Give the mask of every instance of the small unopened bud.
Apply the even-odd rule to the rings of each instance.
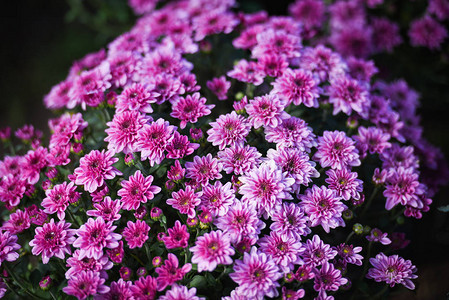
[[[146,276],[148,274],[147,270],[143,267],[140,267],[136,272],[137,276],[140,277]]]
[[[353,230],[356,234],[361,235],[359,234],[363,234],[364,230],[363,229],[363,225],[359,223],[357,223],[353,225]]]
[[[119,271],[120,276],[123,280],[127,281],[131,279],[132,274],[132,270],[130,268],[126,267],[122,267]]]
[[[152,265],[155,267],[159,267],[162,263],[162,258],[159,256],[157,256],[153,258],[152,261]]]
[[[51,276],[44,276],[39,283],[39,287],[43,290],[45,291],[49,289],[51,287],[52,281],[50,277]]]
[[[156,221],[160,220],[163,214],[163,212],[160,208],[156,207],[153,207],[150,212],[150,216],[152,220]]]

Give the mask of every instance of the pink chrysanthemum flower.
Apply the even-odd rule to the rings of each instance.
[[[113,157],[114,155],[113,151],[108,151],[102,150],[101,152],[97,150],[93,150],[88,154],[80,159],[80,166],[74,170],[75,184],[80,185],[84,185],[84,190],[91,193],[96,191],[98,187],[102,186],[106,179],[111,180],[117,175],[122,175],[122,173],[111,165],[118,161],[118,158]]]
[[[66,181],[61,184],[57,184],[51,189],[45,190],[46,197],[42,201],[41,205],[45,208],[44,211],[45,213],[50,214],[57,213],[58,218],[62,221],[65,217],[65,211],[69,204],[76,202],[80,197],[80,193],[76,192],[76,187],[73,182],[67,183]]]
[[[173,132],[177,130],[176,126],[170,125],[169,122],[161,118],[158,119],[158,120],[149,124],[145,124],[143,128],[139,131],[138,136],[138,140],[136,144],[136,150],[141,152],[141,160],[149,159],[151,167],[155,164],[160,164],[165,156],[164,152],[167,146],[173,138]]]
[[[355,146],[355,142],[350,138],[346,136],[345,132],[339,131],[324,131],[323,136],[318,138],[318,142],[317,151],[312,159],[319,161],[323,168],[330,167],[333,169],[340,169],[355,166],[359,166],[361,162],[360,161],[358,152]]]
[[[180,120],[180,128],[183,129],[186,127],[187,123],[196,123],[198,120],[198,118],[211,114],[211,109],[215,107],[215,105],[206,105],[206,98],[200,96],[200,93],[196,92],[192,96],[188,95],[185,98],[181,97],[175,102],[172,104],[172,108],[173,112],[169,115]]]
[[[157,280],[154,278],[150,276],[141,277],[141,278],[133,283],[135,284],[130,287],[134,299],[138,300],[142,299],[143,300],[152,300],[156,299],[157,289]]]
[[[179,78],[173,76],[168,74],[163,73],[161,74],[150,74],[145,76],[145,80],[148,79],[148,86],[151,87],[151,91],[156,95],[156,104],[161,104],[167,101],[173,101],[177,99],[181,95],[185,93],[185,90],[183,85]]]
[[[365,87],[357,80],[346,77],[339,77],[331,80],[331,84],[328,91],[329,95],[329,103],[333,104],[333,114],[336,115],[341,111],[347,115],[351,115],[352,111],[362,114],[370,104],[369,94]]]
[[[269,29],[257,34],[257,43],[254,47],[251,52],[253,58],[258,58],[264,55],[269,54],[281,56],[288,58],[300,57],[301,39],[298,34],[291,34],[283,30]]]
[[[273,87],[272,94],[277,94],[282,100],[286,101],[287,105],[292,103],[296,105],[304,104],[307,107],[313,107],[317,108],[319,105],[317,99],[319,96],[319,89],[315,80],[311,72],[300,69],[293,70],[288,68],[285,72],[272,83]]]
[[[205,298],[196,296],[196,288],[193,288],[189,289],[185,286],[181,286],[176,284],[173,284],[171,290],[167,291],[165,295],[160,297],[159,299],[162,300],[205,300]]]
[[[288,63],[285,57],[281,56],[267,54],[262,56],[258,59],[258,64],[260,69],[264,72],[266,76],[275,77],[273,78],[278,77],[282,75],[284,71],[288,68]]]
[[[251,126],[248,122],[243,116],[239,115],[233,110],[230,114],[222,115],[215,122],[211,122],[210,124],[212,128],[207,131],[208,136],[207,141],[212,143],[215,146],[219,146],[219,149],[222,150],[227,146],[233,146],[231,145],[241,144],[246,141],[246,137],[249,133]]]
[[[190,142],[187,136],[179,134],[176,130],[173,137],[170,142],[166,147],[167,154],[167,158],[177,159],[182,158],[191,154],[200,146],[199,144]]]
[[[186,186],[185,190],[180,190],[171,194],[172,198],[167,199],[167,204],[178,210],[183,214],[187,214],[190,219],[196,216],[195,207],[201,203],[200,197],[202,192],[196,193],[190,186]]]
[[[267,153],[267,158],[274,161],[275,163],[282,171],[287,173],[286,177],[296,180],[292,186],[293,191],[299,194],[300,190],[300,185],[308,186],[308,184],[312,181],[312,177],[319,177],[320,175],[316,169],[315,170],[316,163],[309,160],[309,155],[306,153],[296,148],[281,148],[277,150],[269,149]]]
[[[341,226],[345,226],[342,216],[342,212],[347,208],[340,200],[341,198],[335,195],[334,191],[323,186],[321,188],[315,185],[311,189],[307,189],[304,195],[300,196],[301,201],[300,205],[308,216],[312,227],[321,225],[328,234],[331,228],[335,228]]]
[[[247,104],[245,108],[249,116],[248,121],[256,128],[263,126],[276,127],[281,124],[283,119],[289,118],[289,116],[284,110],[286,102],[280,100],[275,94],[268,94],[260,97],[256,97]]]
[[[395,23],[386,18],[372,18],[371,25],[373,29],[373,33],[372,37],[373,41],[373,46],[375,51],[378,52],[386,51],[391,53],[395,47],[402,43],[402,39],[399,32],[399,26]]]
[[[57,223],[56,224],[52,218],[49,223],[45,223],[42,227],[37,227],[35,230],[35,234],[34,239],[29,242],[29,246],[33,247],[32,254],[37,256],[42,253],[42,261],[45,265],[53,255],[63,260],[65,259],[65,254],[71,254],[70,246],[75,240],[75,230],[69,229],[71,225],[63,220]]]
[[[271,218],[273,222],[269,228],[274,232],[278,232],[281,234],[299,241],[304,236],[308,235],[311,231],[309,227],[307,226],[308,220],[300,206],[294,203],[283,203],[280,208],[280,209],[275,212]]]
[[[130,86],[125,88],[122,92],[117,98],[116,109],[118,113],[126,111],[137,111],[137,112],[149,114],[154,112],[150,104],[156,102],[156,98],[155,94],[139,83],[135,83]]]
[[[186,170],[183,168],[182,167],[179,161],[180,160],[176,160],[174,164],[170,168],[167,172],[167,178],[176,182],[184,178]]]
[[[387,233],[383,233],[380,229],[376,228],[373,228],[370,233],[370,235],[366,236],[366,239],[369,241],[375,242],[379,242],[384,245],[388,245],[391,244],[391,240],[386,236],[388,235]]]
[[[338,291],[339,287],[347,283],[349,281],[345,278],[341,277],[341,270],[335,269],[334,265],[328,262],[324,262],[320,270],[315,269],[314,289],[317,291],[325,290],[326,291]]]
[[[154,198],[154,195],[160,192],[161,188],[157,186],[152,185],[154,177],[150,175],[145,178],[140,171],[141,170],[137,170],[133,175],[129,177],[127,181],[125,180],[121,182],[122,188],[116,194],[121,197],[121,201],[123,202],[123,209],[128,210],[137,210],[142,203],[146,203]]]
[[[257,148],[246,145],[245,146],[237,144],[237,145],[226,148],[222,151],[219,151],[217,154],[219,161],[223,166],[223,170],[228,174],[234,173],[236,175],[242,175],[246,173],[253,168],[258,164],[262,155],[258,152]]]
[[[278,147],[293,147],[297,148],[302,151],[310,152],[312,147],[316,146],[315,136],[312,131],[312,128],[308,127],[306,122],[304,120],[292,116],[292,117],[286,119],[278,126],[274,128],[270,127],[265,127],[265,138],[268,142],[272,143],[276,143]]]
[[[238,200],[237,199],[229,209],[227,214],[215,220],[215,225],[225,233],[230,236],[232,243],[237,243],[241,241],[243,237],[247,237],[251,238],[256,237],[265,226],[264,222],[258,218],[256,209],[254,205],[245,204]]]
[[[289,192],[291,191],[291,187],[295,181],[291,178],[287,178],[285,173],[278,169],[274,162],[270,161],[269,163],[263,164],[258,168],[253,169],[247,174],[240,177],[240,181],[244,184],[239,188],[239,193],[243,195],[242,200],[244,202],[251,203],[255,205],[259,213],[265,216],[271,216],[276,208],[281,204],[283,199],[293,199]]]
[[[110,287],[110,291],[105,294],[101,295],[97,295],[94,300],[115,300],[113,299],[120,300],[135,300],[131,291],[132,282],[128,281],[124,281],[121,277],[117,282],[111,282]]]
[[[356,146],[361,152],[364,157],[368,152],[371,154],[377,153],[380,154],[387,148],[391,147],[391,143],[388,142],[390,138],[389,134],[384,132],[380,129],[376,127],[370,127],[366,128],[361,125],[358,129],[358,135],[353,136],[353,138],[356,142]]]
[[[203,195],[200,197],[201,201],[201,205],[215,217],[224,216],[228,211],[230,206],[234,203],[235,195],[230,182],[227,182],[224,186],[220,181],[216,181],[214,185],[209,184],[205,186],[204,185],[202,189]]]
[[[287,273],[293,270],[293,265],[298,263],[302,261],[299,256],[304,250],[301,246],[300,242],[294,238],[275,231],[271,231],[269,236],[265,236],[259,239],[258,243],[260,246],[260,251],[266,254],[271,256],[275,263],[282,271],[282,272]]]
[[[258,34],[264,30],[264,26],[260,24],[255,24],[244,29],[237,38],[232,41],[233,46],[236,48],[245,49],[249,49],[253,47],[257,44],[257,34]],[[246,14],[244,17],[247,16]]]
[[[147,76],[150,74],[168,74],[175,75],[188,71],[192,69],[192,64],[183,59],[178,51],[171,46],[161,46],[158,47],[143,58],[142,63],[140,69],[141,76]]]
[[[148,233],[151,227],[147,225],[145,221],[138,220],[134,223],[130,221],[127,222],[127,227],[123,230],[122,234],[125,239],[128,243],[128,245],[130,249],[137,248],[141,248],[145,242],[149,237],[148,238]]]
[[[320,82],[324,82],[328,80],[337,76],[341,76],[345,74],[346,65],[341,57],[338,53],[334,52],[329,48],[322,45],[319,45],[314,48],[305,48],[300,59],[300,67],[311,72]]]
[[[26,178],[28,183],[32,185],[36,184],[39,180],[40,172],[42,169],[48,165],[49,157],[48,150],[40,145],[36,150],[29,150],[23,159],[22,164],[22,173],[25,179]]]
[[[447,38],[448,34],[447,30],[443,25],[436,21],[431,17],[427,15],[419,19],[415,20],[411,23],[410,28],[408,34],[410,38],[411,44],[416,47],[417,46],[422,46],[427,47],[430,49],[439,49],[443,41]]]
[[[362,58],[369,56],[373,52],[372,39],[372,28],[367,26],[362,26],[356,27],[347,25],[339,30],[334,30],[331,35],[329,39],[331,45],[333,45],[335,50],[339,52],[343,56],[353,56]],[[349,2],[347,1],[341,1],[340,3]]]
[[[356,200],[360,200],[360,194],[363,190],[363,184],[362,180],[358,179],[358,174],[355,172],[351,172],[346,169],[335,170],[331,169],[325,172],[328,177],[324,181],[329,184],[329,188],[334,191],[336,196],[341,197],[345,200],[348,200],[352,198]]]
[[[326,244],[320,239],[318,235],[314,235],[312,239],[307,240],[303,245],[305,249],[304,253],[302,255],[303,260],[305,265],[309,266],[314,267],[321,265],[326,262],[333,259],[337,255],[337,251],[334,249],[332,249],[330,245]]]
[[[444,20],[449,19],[449,2],[445,0],[430,0],[428,8],[427,7],[428,12],[435,14],[436,17],[440,20]]]
[[[143,126],[148,121],[139,112],[133,111],[125,111],[122,113],[116,113],[112,121],[105,124],[109,127],[104,131],[108,134],[104,140],[108,143],[108,149],[115,153],[122,152],[126,154],[134,152],[136,149],[136,145],[138,132]]]
[[[220,33],[222,32],[227,34],[231,32],[233,29],[239,22],[235,15],[226,11],[218,8],[214,10],[208,10],[207,13],[204,13],[197,17],[193,18],[193,22],[192,26],[195,31],[194,41],[199,41],[203,40],[206,36]]]
[[[414,147],[410,146],[402,146],[402,147],[398,144],[392,142],[392,147],[386,149],[381,153],[380,158],[382,162],[382,169],[397,169],[402,166],[405,169],[411,168],[418,169],[419,163],[418,157],[414,154]]]
[[[383,193],[386,199],[385,209],[390,210],[395,206],[400,203],[402,205],[408,205],[416,207],[419,207],[417,195],[423,190],[418,180],[418,175],[417,171],[413,168],[407,168],[399,167],[396,169],[390,169],[389,173],[386,180],[386,187]]]
[[[25,210],[23,211],[19,209],[18,208],[15,212],[10,214],[9,216],[9,220],[3,223],[3,225],[0,229],[6,230],[10,232],[12,234],[16,234],[21,232],[29,228],[31,224],[31,221],[27,211]]]
[[[12,234],[8,231],[4,231],[0,230],[0,267],[3,261],[7,261],[11,262],[17,260],[19,257],[19,253],[15,252],[21,248],[21,247],[17,242],[17,236]]]
[[[117,53],[114,53],[114,55],[108,55],[108,58],[105,60],[110,63],[111,82],[114,87],[118,88],[123,87],[132,82],[133,77],[136,72],[136,66],[139,61],[140,63],[139,57],[133,53],[129,52],[121,52]]]
[[[289,6],[289,11],[292,16],[297,20],[301,22],[307,28],[319,27],[321,25],[326,9],[324,2],[321,0],[299,0]]]
[[[113,263],[109,260],[107,255],[103,255],[98,259],[84,257],[80,257],[81,250],[75,250],[71,257],[67,258],[67,267],[70,267],[65,274],[66,279],[69,279],[75,276],[82,271],[91,271],[96,273],[100,273],[100,277],[107,278],[108,276],[106,271],[113,267]]]
[[[254,299],[263,299],[265,296],[270,297],[274,297],[278,296],[278,290],[279,284],[277,280],[282,277],[277,266],[270,256],[258,251],[255,246],[252,248],[250,253],[244,253],[243,260],[236,260],[234,266],[234,272],[229,275],[239,286],[235,289],[238,294],[244,294],[246,297]]]
[[[252,61],[248,62],[247,60],[243,59],[235,65],[233,70],[227,72],[227,76],[238,80],[242,82],[251,83],[256,86],[262,84],[264,79],[264,72],[260,68],[260,67],[257,63]]]
[[[412,290],[415,289],[415,284],[411,281],[419,276],[414,274],[418,269],[412,264],[410,260],[405,260],[397,255],[387,256],[382,253],[378,253],[375,258],[370,258],[370,262],[374,268],[369,269],[366,277],[372,279],[373,279],[377,282],[385,282],[391,286],[389,287],[393,287],[397,284],[402,284],[407,288]]]
[[[96,219],[89,218],[86,223],[79,228],[76,233],[78,237],[73,244],[74,247],[80,248],[80,258],[85,258],[83,257],[98,259],[104,254],[104,248],[110,248],[110,249],[118,247],[119,243],[117,242],[123,237],[119,234],[113,232],[117,226],[113,226],[112,222],[106,223],[102,217],[99,217]]]
[[[73,80],[65,80],[54,86],[52,88],[48,94],[44,97],[44,103],[47,109],[60,109],[64,107],[69,103],[70,99],[68,94],[73,84]]]
[[[106,293],[111,289],[104,285],[105,279],[101,277],[98,272],[86,271],[81,271],[70,278],[68,282],[68,286],[63,288],[64,293],[74,296],[81,300],[93,295],[102,294]]]
[[[13,207],[17,206],[20,202],[21,198],[22,198],[26,191],[27,187],[26,179],[22,179],[18,176],[14,176],[13,174],[9,174],[4,176],[0,182],[0,201],[6,203],[10,206]]]
[[[222,169],[222,165],[218,161],[218,159],[212,157],[210,153],[205,156],[201,157],[195,156],[193,162],[186,162],[185,165],[187,172],[186,177],[194,180],[198,183],[204,186],[208,184],[209,180],[213,180],[222,178],[222,175],[220,173]]]
[[[185,225],[181,225],[181,222],[177,219],[173,228],[169,228],[167,231],[167,235],[162,238],[166,248],[169,249],[180,248],[186,248],[188,245],[188,240],[190,236],[190,235],[187,230],[187,226]]]
[[[233,248],[231,246],[229,237],[221,232],[223,231],[217,230],[219,231],[211,231],[210,233],[206,233],[202,236],[198,237],[195,243],[195,246],[190,248],[190,250],[193,254],[191,262],[198,265],[198,272],[207,271],[212,272],[219,265],[229,265],[233,263],[231,256],[235,253]]]
[[[102,201],[98,203],[94,203],[93,205],[95,209],[93,210],[89,210],[85,213],[89,216],[95,217],[99,217],[101,216],[106,222],[119,220],[121,218],[121,214],[119,212],[121,209],[123,205],[120,200],[113,200],[108,196],[106,196]]]
[[[231,82],[227,81],[225,77],[226,76],[220,76],[222,77],[214,78],[206,83],[207,87],[217,96],[219,100],[225,100],[227,99],[227,95],[226,95],[228,91],[231,86]]]
[[[186,273],[187,274],[190,271],[192,267],[190,263],[186,264],[179,269],[179,265],[178,258],[173,254],[168,252],[168,259],[164,261],[164,265],[163,265],[155,270],[158,275],[157,286],[157,290],[160,291],[164,290],[166,287],[171,285],[177,281],[182,279]]]
[[[347,60],[348,70],[350,77],[351,77],[360,81],[368,83],[372,80],[371,79],[374,74],[378,73],[378,70],[375,65],[373,60],[369,60],[361,59],[353,57],[349,57]]]

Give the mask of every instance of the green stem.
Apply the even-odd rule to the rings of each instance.
[[[376,195],[379,190],[379,188],[380,187],[376,186],[373,191],[370,197],[366,203],[364,208],[360,215],[362,218],[367,211],[371,205],[372,202]]]
[[[145,250],[148,260],[149,264],[151,264],[152,260],[150,255],[150,251],[148,243],[145,243]]]
[[[385,285],[380,291],[373,296],[372,297],[371,299],[377,299],[381,297],[387,290],[388,289],[388,285]]]
[[[364,276],[368,268],[370,255],[371,253],[372,243],[374,242],[370,241],[368,247],[366,258],[364,264],[363,273],[362,271],[362,277],[360,278],[364,278],[363,276]]]
[[[353,230],[348,236],[345,241],[345,244],[347,244],[350,239],[355,233]]]
[[[57,299],[51,291],[49,291],[50,295],[51,295],[52,299],[57,300]]]
[[[81,227],[79,223],[74,216],[71,211],[69,207],[66,210],[72,221],[72,222],[77,223],[75,224],[79,227],[77,228]]]
[[[403,209],[402,209],[391,218],[391,220],[395,220],[404,213],[405,209],[404,207]]]
[[[136,262],[137,261],[143,266],[145,266],[145,264],[134,254],[130,254],[135,260],[136,258]]]

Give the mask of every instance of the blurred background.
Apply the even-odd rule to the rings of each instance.
[[[9,126],[14,130],[29,122],[48,134],[47,121],[53,114],[43,107],[43,96],[49,92],[52,86],[63,80],[74,60],[81,58],[88,53],[101,49],[115,37],[131,28],[136,19],[125,0],[18,0],[4,2],[0,14],[0,27],[2,40],[0,44],[0,127]],[[394,54],[383,54],[375,57],[377,67],[390,79],[403,78],[421,94],[421,105],[419,111],[424,129],[424,136],[433,144],[441,148],[447,159],[449,155],[449,56],[448,42],[444,43],[447,51],[433,52],[424,48],[411,48],[406,42],[395,50]],[[433,296],[442,296],[449,291],[449,228],[448,213],[439,212],[436,207],[449,204],[449,188],[445,187],[434,198],[433,209],[420,220],[413,220],[412,243],[402,255],[408,259],[412,259],[420,271],[419,285],[416,293],[401,294],[400,299],[438,299]],[[427,1],[416,0],[408,9],[401,9],[401,4],[409,0],[393,1],[397,7],[390,17],[401,22],[401,34],[406,41],[407,24],[425,9]],[[285,0],[268,1],[242,0],[238,2],[242,11],[251,12],[263,9],[272,15],[285,14],[291,1]]]

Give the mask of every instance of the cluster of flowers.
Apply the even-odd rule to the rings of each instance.
[[[145,13],[130,31],[118,37],[104,50],[88,55],[73,65],[66,80],[55,86],[43,100],[48,108],[60,112],[60,116],[49,121],[51,134],[48,146],[44,146],[41,132],[28,125],[16,131],[15,135],[25,143],[16,148],[12,147],[10,129],[2,129],[0,137],[5,144],[25,153],[5,157],[0,163],[0,200],[9,211],[1,214],[5,221],[0,230],[0,266],[5,268],[0,284],[0,296],[13,292],[45,298],[14,271],[23,265],[42,277],[41,286],[55,293],[61,291],[82,300],[92,295],[97,299],[198,299],[221,296],[225,299],[262,299],[266,297],[333,299],[334,292],[350,293],[352,285],[364,277],[393,286],[399,284],[413,290],[416,269],[411,262],[396,255],[386,256],[382,251],[400,249],[408,244],[403,233],[381,232],[377,216],[369,217],[375,210],[387,218],[398,215],[420,218],[432,202],[430,198],[442,182],[434,179],[445,171],[441,153],[424,140],[416,111],[419,96],[401,80],[390,84],[374,78],[377,70],[372,61],[354,57],[337,42],[332,43],[339,52],[313,40],[321,25],[324,3],[317,1],[299,0],[291,7],[292,17],[269,17],[265,12],[246,14],[233,12],[234,1],[188,0],[172,2],[153,12],[155,1],[131,1]],[[335,3],[330,9],[332,28],[353,28],[340,22],[358,18],[341,15],[353,1]],[[372,247],[380,250],[375,257],[368,257]],[[389,50],[398,42],[380,43]],[[423,172],[422,162],[433,172]],[[363,224],[354,222],[363,215]],[[215,72],[223,67],[226,74]]]

